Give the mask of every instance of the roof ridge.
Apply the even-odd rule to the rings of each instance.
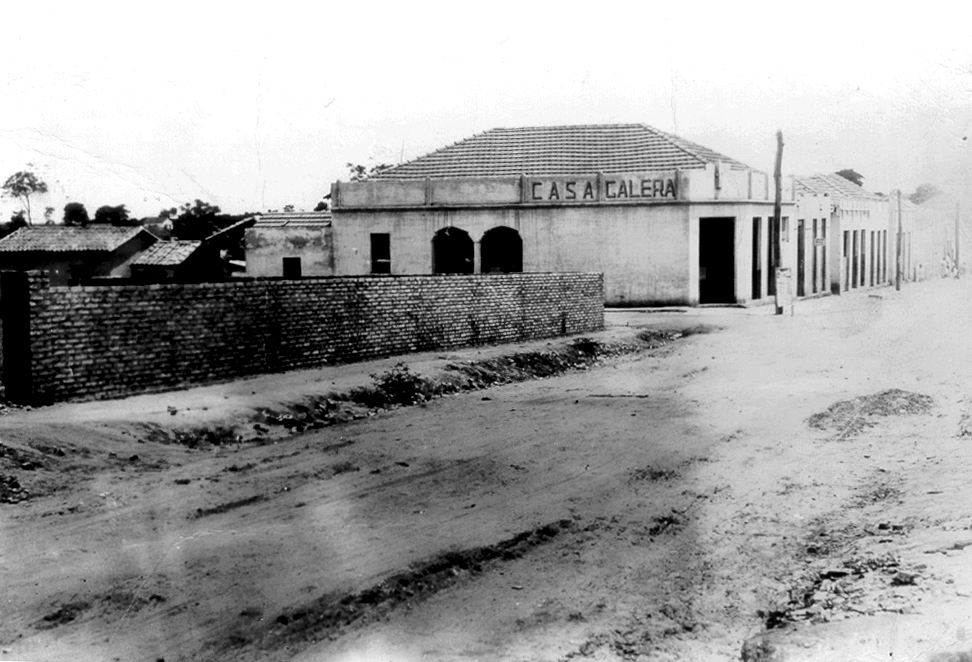
[[[615,123],[611,124],[554,125],[523,127],[498,127],[477,133],[375,174],[373,179],[411,179],[427,177],[507,177],[530,174],[614,172],[703,168],[710,162],[725,162],[735,169],[752,169],[746,164],[702,145],[643,123]]]

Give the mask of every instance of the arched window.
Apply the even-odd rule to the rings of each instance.
[[[488,230],[483,236],[481,243],[481,272],[486,273],[517,273],[523,271],[522,246],[522,240],[517,230],[502,225]]]
[[[472,274],[474,269],[474,244],[469,234],[462,230],[454,227],[447,227],[437,232],[432,240],[433,262],[433,274]]]

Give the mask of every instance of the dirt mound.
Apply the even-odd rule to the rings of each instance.
[[[890,389],[877,393],[835,403],[822,412],[813,415],[807,420],[809,427],[820,430],[835,430],[838,438],[851,437],[877,424],[877,419],[892,416],[925,414],[934,406],[934,400],[927,395],[896,389]]]
[[[345,392],[329,392],[277,410],[263,410],[252,420],[238,426],[223,425],[176,431],[146,424],[149,440],[164,443],[177,443],[195,449],[254,441],[269,440],[367,417],[379,411],[419,404],[448,395],[555,376],[571,371],[591,369],[607,359],[661,348],[688,336],[710,332],[710,327],[698,325],[674,330],[642,330],[633,340],[604,342],[586,337],[580,337],[546,351],[526,351],[481,360],[448,363],[443,374],[427,376],[416,373],[404,361],[381,373],[371,374],[372,384]]]

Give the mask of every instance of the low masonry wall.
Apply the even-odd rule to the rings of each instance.
[[[491,275],[344,277],[292,280],[255,279],[220,283],[51,287],[45,275],[4,272],[0,281],[0,318],[3,324],[4,386],[11,401],[33,404],[67,400],[114,397],[220,381],[245,376],[422,351],[567,335],[603,329],[603,281],[601,273],[534,273]]]

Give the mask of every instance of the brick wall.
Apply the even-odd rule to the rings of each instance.
[[[40,402],[120,396],[138,392],[157,391],[251,375],[428,350],[540,338],[591,331],[603,327],[603,283],[601,274],[560,273],[451,276],[349,277],[295,280],[250,280],[221,283],[64,287],[50,287],[39,274],[29,276],[29,384],[12,384],[5,374],[6,391],[23,401]],[[18,348],[5,346],[5,354]]]

